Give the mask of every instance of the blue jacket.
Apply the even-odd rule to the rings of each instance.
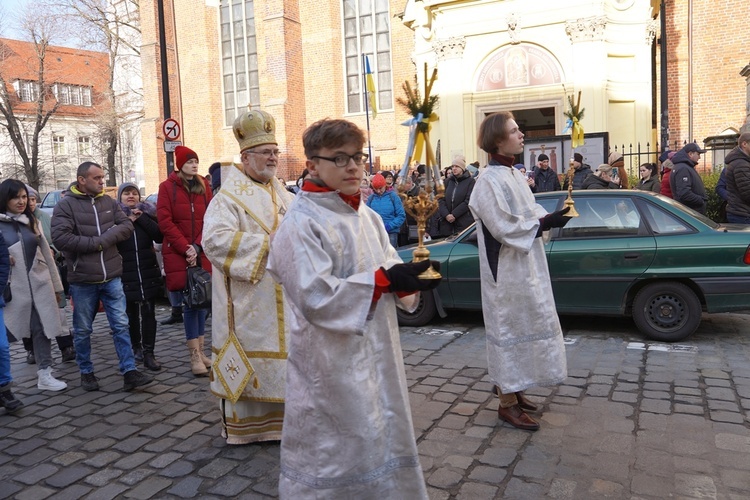
[[[381,195],[374,192],[368,197],[366,204],[374,211],[379,214],[383,221],[387,232],[390,233],[399,233],[401,226],[405,223],[406,215],[401,200],[392,189],[391,191],[386,191]]]

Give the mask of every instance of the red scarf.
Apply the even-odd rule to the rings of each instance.
[[[502,155],[498,153],[491,153],[490,157],[502,165],[509,167],[513,167],[513,162],[515,161],[515,157]]]
[[[302,189],[303,191],[320,193],[327,192],[334,192],[336,191],[324,185],[321,181],[315,179],[306,179],[303,184]],[[346,195],[340,192],[338,192],[341,199],[357,212],[361,201],[361,191],[358,190],[354,195]]]

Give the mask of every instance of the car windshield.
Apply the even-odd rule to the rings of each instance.
[[[705,224],[713,229],[718,229],[720,225],[704,215],[668,197],[658,194],[657,196],[662,200],[672,205],[677,208],[687,212],[701,222]]]
[[[60,199],[61,191],[54,191],[47,194],[44,199],[42,205],[43,208],[53,208]]]

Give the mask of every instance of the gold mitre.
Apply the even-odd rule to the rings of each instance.
[[[235,120],[233,126],[233,132],[239,144],[241,151],[263,144],[278,144],[275,135],[275,120],[269,113],[259,110],[252,110],[241,113]]]

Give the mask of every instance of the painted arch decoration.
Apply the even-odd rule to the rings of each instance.
[[[563,71],[556,58],[547,50],[537,45],[526,43],[512,45],[512,43],[501,47],[490,56],[479,71],[476,87],[476,92],[510,89],[563,83]]]

